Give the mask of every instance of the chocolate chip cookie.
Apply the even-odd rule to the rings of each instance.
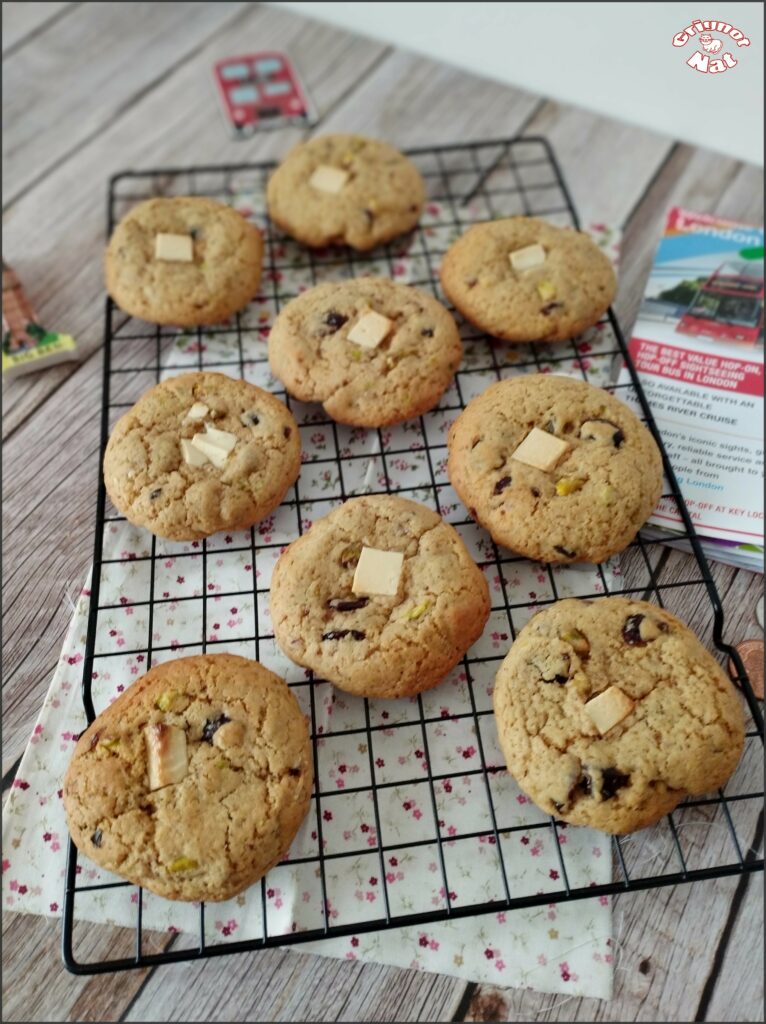
[[[106,490],[113,504],[130,522],[172,540],[195,540],[223,530],[247,528],[267,516],[282,500],[300,471],[300,436],[294,417],[281,400],[255,386],[219,373],[193,372],[168,379],[151,388],[115,425],[106,448],[103,467]]]
[[[227,900],[250,886],[283,858],[308,810],[313,780],[312,750],[303,713],[286,683],[255,661],[227,654],[179,658],[156,667],[131,686],[92,723],[79,738],[64,781],[63,798],[72,837],[79,850],[98,865],[171,900]]]
[[[158,324],[193,326],[218,323],[244,307],[257,292],[261,275],[263,244],[259,231],[232,208],[203,197],[150,198],[131,209],[114,230],[106,252],[105,265],[107,290],[119,307],[132,316]]]
[[[462,315],[481,330],[497,338],[512,342],[557,341],[571,338],[598,322],[615,296],[616,281],[611,262],[586,233],[556,227],[537,218],[513,217],[474,225],[448,249],[441,266],[440,275],[444,292]]]
[[[412,162],[387,142],[348,134],[334,134],[318,137],[301,143],[291,150],[270,178],[267,188],[268,212],[274,223],[299,241],[313,247],[343,244],[364,252],[417,226],[425,198],[425,187],[422,177]]]
[[[511,774],[542,810],[573,824],[590,826],[620,835],[653,824],[688,795],[700,795],[722,787],[737,766],[745,742],[741,700],[719,664],[681,620],[652,604],[615,597],[589,601],[565,599],[536,614],[522,629],[496,675],[494,709],[500,743]]]
[[[453,317],[435,298],[419,290],[381,278],[361,278],[354,280],[325,283],[312,288],[291,301],[278,315],[269,336],[269,361],[273,372],[284,384],[288,392],[298,400],[322,402],[328,414],[337,421],[355,426],[376,427],[393,424],[421,414],[437,404],[460,364],[462,356],[462,344]]]
[[[488,587],[484,576],[471,559],[458,533],[434,512],[415,502],[391,496],[369,496],[352,499],[315,523],[308,532],[284,551],[275,568],[271,583],[270,606],[276,640],[289,657],[344,690],[362,696],[388,698],[409,696],[435,686],[458,662],[470,646],[479,638],[489,615]]]
[[[453,424],[448,435],[448,473],[453,486],[473,516],[500,544],[532,559],[547,562],[600,562],[627,547],[655,507],[663,486],[661,453],[650,433],[627,406],[607,392],[576,379],[548,374],[533,374],[500,381],[473,399]]]

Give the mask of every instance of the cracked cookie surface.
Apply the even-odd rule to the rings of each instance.
[[[294,417],[279,399],[254,385],[215,372],[193,372],[170,378],[154,386],[115,424],[104,455],[104,481],[112,503],[130,522],[173,540],[197,540],[224,529],[244,529],[259,521],[278,506],[300,471],[300,436]],[[181,443],[206,432],[206,426],[228,433],[236,442],[220,468],[208,461],[197,467],[186,462]],[[207,408],[205,416],[194,420],[189,416],[195,405]]]
[[[285,682],[255,661],[227,654],[181,658],[157,666],[132,685],[87,728],[78,741],[64,783],[63,798],[72,837],[81,852],[102,867],[167,898],[183,900],[226,900],[250,886],[282,859],[308,810],[313,780],[313,756],[305,719],[297,701]],[[160,726],[185,735],[184,775],[179,781],[151,790],[147,731]]]
[[[318,137],[299,144],[292,149],[269,179],[267,193],[269,217],[283,230],[299,241],[313,247],[343,244],[364,252],[417,226],[425,199],[425,184],[415,165],[393,146],[382,141],[349,134],[333,134]],[[312,186],[310,180],[319,167],[335,168],[348,177],[338,192],[330,193]]]
[[[448,439],[448,475],[453,486],[474,517],[498,543],[532,559],[548,562],[600,562],[627,547],[655,508],[662,486],[662,463],[659,450],[650,433],[627,406],[606,391],[573,378],[544,374],[532,374],[499,381],[474,398],[451,426]],[[547,471],[512,458],[518,447],[535,428],[566,444],[566,449],[553,468]]]
[[[494,709],[500,744],[512,776],[541,809],[565,821],[620,835],[652,824],[689,795],[708,793],[723,785],[736,768],[744,745],[742,700],[716,660],[682,621],[651,603],[612,597],[588,601],[567,598],[536,614],[521,631],[497,673],[494,691]],[[617,707],[611,728],[588,704],[596,698]],[[622,692],[618,702],[605,693],[613,687]]]
[[[586,233],[556,227],[538,218],[514,217],[473,225],[449,249],[441,265],[440,278],[446,295],[467,320],[494,337],[512,342],[554,341],[572,338],[597,322],[613,300],[616,290],[616,281],[611,262]],[[545,252],[545,261],[528,269],[513,269],[510,258],[511,253],[539,244]]]
[[[456,324],[448,311],[435,298],[419,290],[381,278],[364,278],[320,284],[292,300],[279,314],[270,332],[268,348],[271,370],[284,384],[290,394],[302,401],[319,401],[334,420],[356,426],[374,427],[394,424],[421,414],[437,404],[461,363],[462,346]],[[388,319],[393,326],[378,347],[368,348],[349,340],[348,334],[370,309]]]
[[[479,638],[489,614],[488,588],[484,575],[471,559],[457,531],[424,505],[392,496],[369,496],[351,499],[317,522],[282,554],[272,575],[270,603],[275,638],[288,656],[344,690],[362,696],[388,698],[409,696],[435,686],[458,662],[469,647]],[[390,552],[403,552],[404,560],[395,595],[358,597],[351,589],[362,546]]]
[[[246,305],[257,292],[261,275],[263,244],[260,232],[232,208],[203,197],[171,197],[146,200],[131,209],[115,228],[106,251],[105,266],[107,290],[119,307],[131,315],[157,324],[194,326],[219,323]],[[191,236],[193,255],[191,263],[155,259],[155,240],[158,233]]]

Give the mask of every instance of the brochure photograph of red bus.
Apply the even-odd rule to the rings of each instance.
[[[706,217],[677,208],[670,211],[665,233],[660,243],[638,317],[652,325],[652,333],[669,344],[680,343],[678,335],[746,346],[764,346],[764,257],[762,229]]]
[[[678,333],[697,336],[706,336],[719,341],[728,341],[764,345],[764,288],[763,261],[733,260],[722,264],[706,279],[700,279],[698,289],[676,327]]]

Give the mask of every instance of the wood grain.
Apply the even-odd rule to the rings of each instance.
[[[3,1019],[7,1021],[95,1021],[118,1020],[125,1007],[138,992],[149,972],[145,970],[127,972],[109,977],[80,978],[69,974],[63,969],[60,952],[61,923],[48,918],[26,917],[10,914],[4,916],[3,939],[5,950],[13,949],[12,955],[5,954],[3,964]],[[76,948],[81,958],[92,960],[102,957],[123,957],[132,955],[135,939],[132,930],[87,924],[77,928]],[[146,952],[159,952],[168,942],[167,935],[147,933],[145,943]]]
[[[602,222],[611,225],[622,225],[641,198],[649,181],[663,163],[672,147],[670,140],[656,133],[580,110],[575,110],[549,100],[526,127],[526,134],[541,134],[548,138],[561,161],[563,172],[582,223]],[[623,267],[632,255],[627,249]]]
[[[296,130],[262,135],[243,143],[227,139],[209,80],[213,60],[241,49],[243,38],[262,40],[294,57],[324,118],[320,130],[362,130],[407,146],[527,132],[544,134],[553,142],[583,218],[626,223],[618,310],[627,328],[635,315],[667,207],[675,203],[755,222],[762,217],[762,187],[757,170],[654,134],[540,99],[277,10],[249,4],[160,4],[159,22],[126,24],[121,9],[146,5],[3,4],[4,43],[18,69],[49,68],[65,76],[71,55],[61,44],[80,26],[76,90],[100,81],[118,29],[126,37],[118,52],[131,55],[106,87],[92,94],[86,114],[45,95],[27,123],[5,117],[14,188],[4,222],[6,256],[21,275],[43,321],[76,334],[83,353],[83,364],[64,366],[15,382],[5,389],[6,525],[4,770],[20,754],[54,668],[71,611],[64,593],[78,590],[90,560],[95,499],[103,291],[100,266],[106,178],[121,168],[265,158],[281,154],[302,134]],[[5,1017],[17,1020],[211,1019],[349,1020],[618,1020],[761,1019],[762,912],[758,880],[736,878],[621,897],[614,913],[621,944],[614,1000],[604,1003],[469,985],[451,978],[276,950],[103,978],[72,978],[62,971],[58,951],[60,923],[9,914],[5,920]],[[726,606],[729,639],[761,634],[752,614],[760,579],[720,565],[712,567]],[[118,929],[86,927],[82,939],[91,955],[123,955],[133,937]],[[696,587],[677,610],[709,636],[710,615]],[[689,579],[691,560],[675,552],[662,556],[661,581]],[[722,834],[713,827],[709,846],[691,843],[695,856],[713,856]],[[754,837],[759,826],[749,810],[737,825]],[[640,564],[630,555],[625,568],[641,580]]]
[[[132,94],[147,90],[187,60],[210,35],[246,9],[244,3],[201,3],[143,2],[120,4],[95,2],[82,5],[40,31],[33,46],[24,46],[5,61],[4,74],[6,144],[4,150],[4,206],[82,148],[83,144],[118,116],[127,87]],[[74,122],[67,115],[73,107],[79,115]],[[91,55],[87,63],[78,58],[83,51]],[[33,106],[35,117],[28,116]]]
[[[711,999],[705,1010],[705,1020],[720,1021],[731,1019],[733,1007],[739,1010],[738,1021],[763,1021],[764,1015],[763,922],[764,884],[763,874],[750,876],[740,901],[725,956],[718,971]],[[743,1004],[742,993],[747,993],[747,1001]]]
[[[72,12],[78,5],[74,3],[43,0],[43,2],[30,3],[16,2],[2,4],[2,42],[3,54],[7,55],[32,39],[47,25],[65,15],[69,8]]]
[[[395,971],[396,985],[391,985],[392,969],[376,964],[353,964],[343,960],[315,957],[300,953],[271,950],[260,954],[250,954],[227,961],[210,960],[202,964],[179,965],[180,985],[170,993],[159,972],[152,976],[131,1007],[126,1021],[144,1021],[148,1015],[161,1020],[184,1021],[194,1014],[207,1021],[250,1020],[373,1021],[420,1021],[451,1020],[465,984],[457,979],[411,971]]]

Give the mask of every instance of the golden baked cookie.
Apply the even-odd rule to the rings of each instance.
[[[590,826],[620,835],[653,824],[690,794],[698,796],[723,786],[735,769],[744,745],[744,721],[740,698],[719,664],[681,620],[651,603],[612,597],[589,601],[568,598],[537,613],[521,631],[497,673],[494,691],[494,709],[499,739],[510,773],[542,810],[573,824]]]
[[[191,372],[167,379],[151,388],[116,423],[106,447],[103,469],[106,489],[113,504],[130,522],[173,540],[197,540],[222,530],[244,529],[263,519],[278,505],[300,471],[300,435],[291,411],[275,396],[247,382],[212,372]]]
[[[514,217],[477,224],[471,227],[449,248],[441,265],[440,276],[445,294],[464,317],[480,329],[497,338],[512,342],[557,341],[572,338],[597,322],[608,308],[616,293],[616,279],[610,260],[586,233],[557,227],[537,218]]]
[[[364,252],[417,226],[425,200],[425,184],[415,165],[394,147],[383,141],[347,134],[332,134],[311,139],[294,147],[271,176],[267,188],[268,213],[273,222],[297,240],[313,247],[343,244]]]
[[[79,850],[98,865],[171,900],[229,900],[260,878],[283,858],[308,810],[313,781],[313,755],[304,715],[286,683],[257,662],[225,653],[177,659],[155,667],[133,684],[92,723],[79,738],[64,781],[63,798],[72,837]]]
[[[309,531],[287,548],[276,564],[271,581],[270,606],[275,637],[287,656],[344,690],[362,696],[386,698],[410,696],[437,685],[480,636],[490,611],[487,581],[469,555],[457,531],[424,505],[386,495],[353,498],[313,524]]]
[[[105,266],[107,290],[119,307],[132,316],[158,324],[192,326],[219,323],[244,307],[257,293],[261,275],[263,244],[260,232],[233,209],[204,197],[152,198],[135,206],[116,226],[106,249]]]
[[[301,294],[282,309],[269,334],[269,363],[274,374],[283,382],[288,392],[300,401],[321,401],[328,415],[339,422],[356,426],[377,427],[397,423],[421,414],[435,406],[448,387],[462,359],[462,345],[457,327],[450,313],[436,299],[422,291],[381,278],[359,278],[354,280],[323,283]],[[366,324],[371,324],[377,333],[368,336],[364,334]]]
[[[655,508],[662,488],[662,462],[659,450],[649,431],[626,405],[609,393],[577,379],[549,374],[530,374],[496,382],[471,401],[451,427],[448,438],[448,473],[451,483],[473,517],[488,530],[496,542],[532,559],[547,562],[600,562],[627,547]]]

